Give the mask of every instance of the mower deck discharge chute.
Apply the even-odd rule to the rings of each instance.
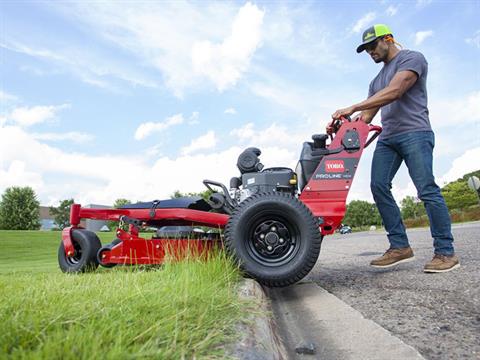
[[[296,170],[280,167],[264,169],[259,158],[261,151],[256,148],[247,148],[238,158],[237,166],[241,176],[231,178],[229,189],[223,184],[209,180],[204,181],[206,188],[216,190],[207,201],[199,197],[181,198],[126,205],[118,209],[83,208],[78,204],[72,205],[70,216],[71,227],[64,228],[58,254],[60,269],[65,272],[83,272],[95,270],[99,265],[110,267],[120,264],[162,264],[167,256],[180,258],[193,249],[195,253],[206,254],[214,245],[223,245],[239,264],[245,273],[265,285],[273,287],[290,285],[302,279],[314,266],[318,258],[323,237],[334,232],[341,224],[346,208],[346,201],[362,152],[381,132],[381,127],[343,118],[334,123],[335,135],[327,146],[328,136],[324,134],[312,135],[313,142],[304,142]],[[81,227],[81,219],[119,221],[115,239],[108,245],[102,246],[96,234]],[[150,238],[139,237],[140,229],[146,227],[160,229],[164,227],[208,226],[212,231],[188,234],[183,231],[172,237],[161,231]]]

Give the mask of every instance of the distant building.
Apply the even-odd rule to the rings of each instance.
[[[55,221],[53,217],[50,213],[49,207],[45,206],[40,206],[39,213],[41,227],[40,230],[51,230],[56,227]]]
[[[47,206],[40,206],[39,214],[40,216],[40,222],[41,226],[40,230],[48,231],[58,227],[53,216],[50,213],[50,208]],[[109,231],[107,225],[107,221],[102,220],[81,219],[80,226],[88,230],[93,231]],[[110,208],[109,206],[89,204],[83,207],[87,208]]]
[[[103,220],[98,220],[86,219],[84,220],[85,224],[85,229],[96,232],[96,231],[100,231],[104,226],[107,226],[107,222]],[[88,208],[95,208],[104,209],[111,208],[111,206],[99,205],[93,204],[89,204],[83,207]]]

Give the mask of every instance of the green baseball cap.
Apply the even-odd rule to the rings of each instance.
[[[378,38],[382,36],[389,35],[393,34],[392,33],[388,26],[383,24],[377,24],[365,30],[362,36],[362,44],[357,47],[357,53],[360,53],[365,50],[365,45],[370,43],[374,41]]]

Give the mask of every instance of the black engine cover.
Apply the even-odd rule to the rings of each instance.
[[[261,192],[282,191],[293,192],[297,186],[290,184],[290,180],[294,179],[295,177],[293,170],[288,168],[272,168],[270,169],[266,169],[261,172],[248,173],[242,174],[242,179],[243,189],[247,189],[255,193]]]

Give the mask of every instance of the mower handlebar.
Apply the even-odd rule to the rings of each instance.
[[[347,115],[346,116],[342,116],[338,119],[332,120],[328,125],[327,129],[330,128],[332,129],[329,131],[327,130],[328,135],[329,135],[331,140],[333,140],[333,133],[337,133],[337,132],[342,124],[347,121],[350,122],[352,121],[351,117]]]
[[[327,133],[330,137],[331,140],[333,140],[333,133],[337,133],[343,123],[347,122],[352,122],[351,116],[343,116],[338,119],[333,120],[328,124],[327,129]],[[368,124],[369,126],[369,132],[375,132],[365,143],[364,148],[368,146],[379,136],[382,131],[382,127],[380,126]],[[361,117],[357,117],[354,121],[363,121]]]
[[[374,125],[370,125],[369,123],[369,132],[375,131],[374,132],[374,133],[366,142],[364,146],[364,148],[365,148],[371,144],[380,134],[382,131],[383,130],[381,126]]]

